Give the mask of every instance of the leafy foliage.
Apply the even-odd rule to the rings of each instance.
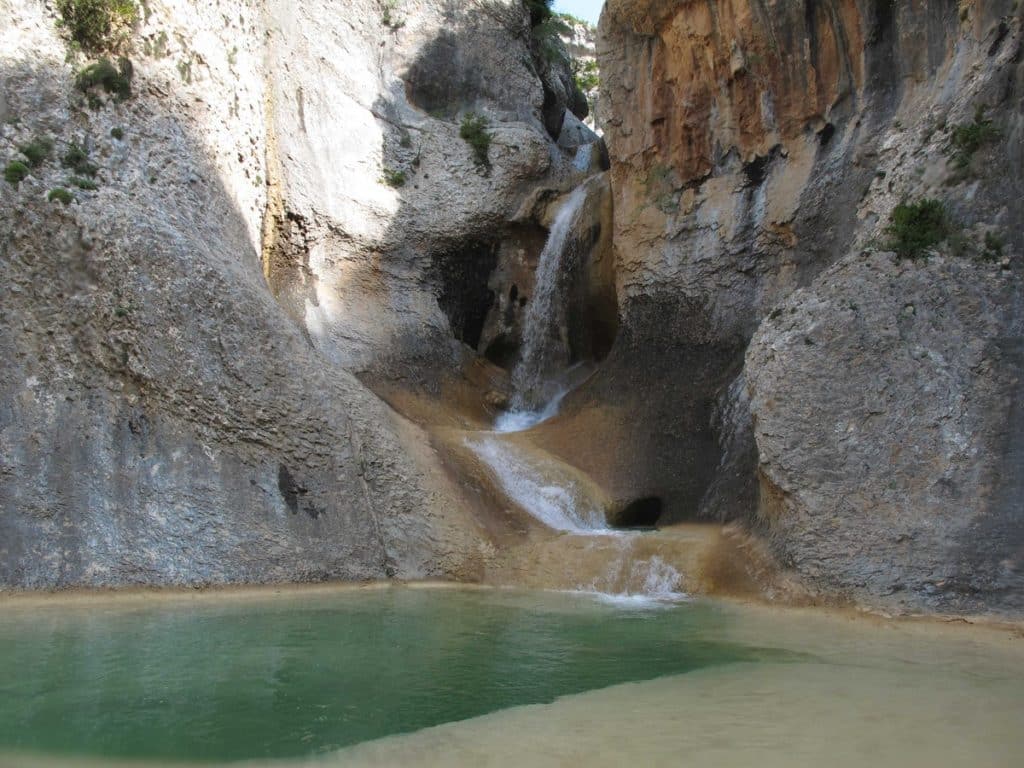
[[[129,59],[121,58],[116,67],[107,57],[100,60],[84,68],[78,73],[75,83],[77,88],[83,92],[87,92],[96,87],[100,87],[119,101],[127,100],[131,95],[131,80],[133,73],[133,68]]]
[[[583,93],[586,94],[597,88],[599,84],[599,70],[596,60],[587,60],[573,59],[571,63],[571,68],[577,88]]]
[[[949,151],[954,162],[957,167],[963,169],[968,166],[975,152],[985,144],[1000,138],[1001,133],[998,128],[993,125],[992,121],[984,116],[985,107],[978,104],[973,122],[956,126],[952,129]]]
[[[460,128],[460,137],[468,143],[473,150],[474,161],[479,168],[490,169],[489,150],[493,136],[488,129],[489,123],[484,116],[471,113],[464,116]]]
[[[68,29],[72,37],[83,49],[97,51],[108,50],[115,46],[121,33],[138,19],[138,9],[134,0],[57,0],[56,5],[64,26]]]
[[[98,171],[98,167],[89,161],[87,152],[78,144],[72,143],[65,154],[62,159],[62,165],[67,168],[71,169],[80,176],[94,177]]]
[[[383,181],[389,186],[396,188],[403,187],[407,180],[406,173],[402,171],[388,168],[384,168],[382,175]]]
[[[53,148],[53,144],[52,140],[46,137],[37,138],[27,144],[20,145],[19,149],[26,158],[32,167],[39,167],[49,158]]]
[[[5,168],[4,175],[5,181],[16,186],[30,174],[30,168],[24,163],[18,160],[14,160],[9,162]]]
[[[951,230],[943,203],[934,199],[923,199],[915,203],[902,203],[896,206],[892,213],[889,226],[885,229],[891,238],[886,247],[892,250],[901,258],[918,258],[925,255],[927,250],[939,244],[949,236]]]
[[[66,189],[61,187],[57,187],[50,190],[48,194],[48,200],[52,202],[56,201],[61,203],[67,205],[74,201],[74,195]]]
[[[97,183],[91,179],[77,176],[72,176],[68,182],[71,185],[86,191],[94,191],[98,189]]]
[[[531,32],[535,51],[549,64],[561,61],[568,63],[569,57],[561,38],[562,34],[568,34],[572,31],[565,22],[559,17],[552,15],[543,21],[533,26]]]
[[[523,0],[525,6],[530,14],[531,26],[536,26],[549,19],[553,16],[552,5],[554,0]]]

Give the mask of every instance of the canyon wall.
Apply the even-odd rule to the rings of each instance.
[[[130,82],[131,94],[82,83],[80,72],[104,54],[71,45],[53,3],[0,1],[0,157],[4,163],[28,160],[23,148],[37,141],[50,148],[22,181],[0,183],[0,317],[0,585],[34,587],[443,577],[476,580],[493,545],[421,429],[394,413],[355,377],[369,372],[434,381],[472,353],[458,338],[466,321],[464,270],[484,262],[511,219],[528,228],[539,188],[565,189],[576,171],[548,131],[570,100],[557,66],[538,68],[527,15],[518,0],[448,4],[354,0],[348,3],[152,0],[106,54]],[[459,131],[466,114],[480,114],[492,139],[484,166]]]
[[[1024,516],[1021,493],[1022,302],[1020,257],[1023,240],[1021,10],[1015,2],[758,2],[609,0],[602,18],[599,48],[615,211],[615,264],[623,330],[593,393],[607,415],[599,423],[611,440],[638,447],[627,460],[643,468],[631,478],[622,458],[584,455],[580,462],[609,471],[620,495],[665,497],[674,516],[744,520],[768,537],[780,558],[827,593],[895,607],[971,610],[987,606],[1021,607],[1024,596]],[[930,258],[898,259],[890,251],[889,219],[896,205],[930,198],[943,203],[949,235]],[[617,415],[623,407],[643,416],[632,421]],[[613,403],[624,382],[634,394]],[[964,136],[984,137],[964,150]]]

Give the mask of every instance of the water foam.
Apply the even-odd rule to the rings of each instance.
[[[567,472],[563,472],[556,485],[548,478],[554,467],[548,467],[547,475],[538,461],[533,460],[525,453],[507,442],[492,436],[479,438],[466,438],[465,443],[494,473],[507,497],[547,526],[556,530],[585,534],[608,533],[602,509],[589,498],[581,483]]]

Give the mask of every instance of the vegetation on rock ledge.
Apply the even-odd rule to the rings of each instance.
[[[120,58],[116,67],[108,58],[102,58],[97,62],[90,65],[81,70],[76,77],[75,86],[85,94],[97,86],[112,95],[119,101],[127,100],[131,95],[131,80],[133,73],[132,63],[126,58]]]
[[[73,40],[86,50],[102,51],[114,48],[122,35],[138,19],[138,9],[134,0],[57,0],[56,5],[61,17],[63,26],[67,28]]]
[[[890,223],[885,231],[892,237],[885,246],[902,258],[918,258],[925,255],[928,250],[946,239],[951,231],[944,206],[940,201],[933,199],[923,199],[915,203],[901,203],[895,207],[891,215]]]
[[[984,144],[994,141],[999,138],[1001,134],[998,128],[993,125],[992,120],[984,118],[985,106],[979,105],[976,109],[973,122],[953,127],[950,143],[949,152],[956,166],[961,169],[967,168],[973,156]]]
[[[488,120],[483,116],[471,113],[464,116],[460,129],[460,137],[468,143],[473,150],[474,161],[479,168],[490,169],[489,150],[492,140],[492,136],[488,129]]]
[[[9,162],[5,168],[4,175],[5,181],[16,186],[30,174],[30,169],[26,164],[17,160]]]

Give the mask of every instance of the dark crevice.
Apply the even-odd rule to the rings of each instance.
[[[458,339],[474,349],[478,348],[486,319],[495,299],[495,294],[488,286],[491,274],[497,265],[500,240],[471,240],[455,244],[432,254],[431,259],[433,276],[439,286],[438,304],[448,319],[452,334]]]
[[[660,497],[651,496],[638,499],[626,504],[616,511],[609,522],[616,528],[649,528],[655,526],[661,518],[663,510],[663,503]]]

